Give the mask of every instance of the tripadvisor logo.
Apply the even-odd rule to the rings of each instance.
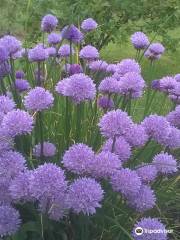
[[[135,234],[139,236],[143,234],[143,229],[141,227],[137,227],[135,230]]]

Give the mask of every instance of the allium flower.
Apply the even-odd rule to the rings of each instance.
[[[9,190],[8,190],[10,182],[9,179],[1,179],[0,184],[0,193],[1,191],[0,198],[0,206],[4,204],[6,205],[10,205],[12,202],[12,198],[11,198]]]
[[[177,83],[176,81],[173,77],[169,76],[166,76],[168,77],[163,77],[163,78],[159,80],[159,87],[160,91],[166,92],[170,92],[168,91],[172,89],[176,86]]]
[[[143,183],[148,183],[154,180],[155,180],[155,179],[157,176],[157,170],[155,166],[153,165],[147,165],[143,166],[143,163],[141,167],[140,165],[139,167],[136,171],[136,172],[141,179]]]
[[[148,210],[153,208],[155,204],[156,198],[154,192],[149,186],[143,185],[142,185],[139,191],[136,195],[129,198],[128,201],[129,205],[136,209],[139,212],[144,212]]]
[[[31,48],[28,52],[28,57],[31,62],[39,62],[44,61],[49,58],[48,51],[42,46],[44,45],[38,44],[37,46],[32,49]]]
[[[82,24],[81,22],[81,27],[84,31],[88,32],[93,30],[97,28],[98,24],[97,23],[94,19],[90,18],[83,20]]]
[[[174,111],[170,112],[167,116],[166,118],[170,124],[176,127],[180,128],[180,106],[177,106]]]
[[[93,150],[91,148],[84,144],[76,144],[72,146],[65,152],[65,153],[63,157],[63,161],[62,161],[65,168],[75,173],[80,174],[89,173],[91,166],[93,158],[95,157],[94,154]]]
[[[27,80],[21,79],[16,79],[15,82],[15,86],[18,91],[21,92],[29,90],[31,88],[29,82]]]
[[[170,124],[169,123],[166,119],[165,117],[156,115],[151,115],[147,117],[146,117],[142,123],[142,125],[145,129],[146,133],[148,134],[150,138],[152,138],[158,142],[159,143],[163,143],[164,141],[169,135],[171,128]]]
[[[90,45],[88,45],[86,46],[81,49],[79,54],[80,58],[88,60],[93,60],[99,58],[99,54],[98,50],[94,47]]]
[[[14,110],[8,113],[7,114],[3,119],[2,124],[2,128],[5,129],[7,134],[13,137],[18,136],[16,135],[30,134],[33,128],[33,118],[27,112],[17,109],[19,110]]]
[[[180,82],[176,82],[173,88],[169,90],[170,97],[171,95],[177,98],[178,100],[180,97]]]
[[[101,132],[102,135],[108,138],[112,138],[115,136],[123,136],[133,123],[131,119],[127,114],[128,113],[121,111],[123,110],[117,109],[119,110],[114,110],[109,112],[103,116],[100,120],[99,125]]]
[[[5,47],[0,45],[0,64],[3,63],[8,60],[8,53]]]
[[[156,90],[160,90],[160,81],[158,80],[153,80],[151,83],[151,87]]]
[[[5,63],[1,63],[0,66],[0,78],[2,78],[11,73],[11,68],[8,62],[3,62]]]
[[[140,147],[144,145],[147,141],[148,140],[148,136],[146,132],[144,127],[140,125],[136,124],[134,124],[130,127],[132,128],[129,128],[125,134],[125,138],[128,143],[129,141],[129,144],[133,147]]]
[[[107,140],[102,148],[103,151],[112,151],[113,149],[113,151],[117,156],[118,154],[118,156],[122,162],[126,162],[129,159],[131,155],[131,148],[130,146],[124,138],[125,137],[117,137],[114,145],[114,150],[113,147],[113,141],[114,140],[110,139]]]
[[[62,38],[60,34],[54,32],[48,35],[48,43],[51,45],[55,45],[61,42]]]
[[[25,77],[25,73],[22,71],[16,71],[16,74],[15,72],[16,79],[23,79]]]
[[[5,205],[1,205],[0,208],[0,235],[1,237],[13,235],[19,228],[21,223],[20,216],[19,212],[17,210],[10,206]]]
[[[50,48],[46,48],[46,50],[48,53],[49,57],[53,57],[56,56],[57,52],[55,47],[48,47]]]
[[[69,67],[68,73],[71,75],[81,73],[83,72],[83,70],[81,66],[82,65],[76,64],[70,64]]]
[[[164,46],[160,43],[153,43],[149,46],[148,50],[149,48],[149,51],[156,55],[158,55],[163,54],[163,53],[165,50]]]
[[[115,78],[111,77],[105,77],[100,83],[98,89],[99,87],[99,92],[107,94],[116,93],[118,93],[120,91],[119,84],[119,83]]]
[[[54,99],[52,94],[47,90],[41,87],[37,87],[33,89],[29,91],[29,92],[25,97],[24,102],[24,106],[25,104],[26,109],[35,111],[39,111],[50,108],[53,104]]]
[[[7,151],[11,149],[12,149],[13,145],[13,141],[11,137],[8,136],[6,129],[4,129],[0,128],[0,153],[4,152],[2,151]]]
[[[157,60],[161,58],[161,54],[157,55],[158,54],[155,54],[148,49],[147,49],[144,54],[144,56],[152,61]]]
[[[18,51],[11,55],[11,58],[15,60],[18,59],[22,58],[24,55],[24,49],[22,49]]]
[[[169,153],[162,153],[164,152],[161,153],[156,155],[153,160],[153,163],[157,169],[159,173],[165,174],[169,174],[173,173],[177,171],[177,164],[176,160],[173,156],[168,154]]]
[[[96,208],[97,208],[101,207],[100,202],[102,201],[103,197],[103,191],[99,183],[97,183],[94,179],[88,178],[80,178],[76,180],[69,186],[69,188],[67,200],[70,208],[72,208],[74,212],[78,214],[82,212],[84,214],[91,215],[96,213]]]
[[[117,69],[117,65],[115,64],[108,64],[107,69],[106,67],[106,72],[109,73],[115,73]]]
[[[89,66],[90,70],[99,72],[100,71],[105,72],[107,68],[108,64],[108,63],[102,60],[95,60],[97,61],[93,61],[89,63]]]
[[[148,47],[150,43],[148,37],[142,32],[135,32],[131,37],[131,42],[136,49],[141,50],[139,49],[144,49]]]
[[[132,235],[133,235],[134,240],[167,240],[167,233],[165,227],[159,220],[155,218],[150,218],[151,217],[147,218],[142,218],[139,222],[138,221],[134,227]],[[137,229],[142,227],[143,231],[142,235],[136,234],[138,233]],[[160,231],[156,232],[158,231],[156,230],[162,230]]]
[[[41,30],[44,32],[48,32],[48,33],[53,31],[57,26],[58,22],[58,19],[54,16],[50,14],[47,15],[46,15],[42,18],[41,25]]]
[[[120,159],[119,159],[117,155],[109,151],[103,151],[99,153],[93,158],[91,165],[91,176],[93,176],[95,178],[106,178],[111,177],[111,176],[114,172],[116,170],[120,169],[122,164]]]
[[[180,74],[176,74],[174,77],[177,82],[180,82]]]
[[[74,43],[80,43],[83,39],[84,38],[83,34],[77,27],[72,24],[67,26],[66,26],[62,29],[61,34],[62,38],[65,39],[66,39],[73,42]]]
[[[78,74],[75,74],[63,80],[59,81],[56,87],[56,91],[61,95],[67,96],[71,98],[74,102],[78,104],[83,101],[89,100],[93,100],[95,96],[96,92],[95,84],[94,84],[92,79],[84,74],[82,73]]]
[[[163,144],[166,146],[168,146],[168,147],[173,149],[180,148],[180,129],[174,128],[176,127],[171,127],[171,130],[167,138],[165,139]]]
[[[114,108],[114,103],[112,99],[112,98],[106,96],[102,96],[98,98],[98,103],[97,101],[98,106],[105,110],[112,109]]]
[[[50,163],[44,163],[46,164],[40,166],[36,169],[33,171],[30,184],[30,192],[32,197],[39,201],[40,206],[40,210],[44,213],[48,213],[51,219],[52,215],[51,214],[51,210],[55,204],[56,205],[57,205],[60,209],[62,205],[64,208],[65,195],[67,188],[67,182],[65,179],[64,172],[61,168],[54,164]],[[63,216],[59,216],[59,218],[61,217]]]
[[[115,191],[120,192],[126,197],[130,197],[135,195],[138,194],[139,191],[141,186],[141,180],[140,178],[135,171],[131,170],[127,168],[126,169],[122,169],[115,172],[111,177],[111,183],[114,190]]]
[[[123,76],[125,74],[129,72],[135,72],[140,74],[141,72],[141,68],[139,64],[133,59],[124,59],[119,63],[117,64],[117,68],[116,72],[119,74]]]
[[[7,51],[9,55],[11,55],[15,53],[20,50],[22,45],[20,41],[15,38],[14,36],[7,35],[5,36],[4,37],[0,39],[0,45],[4,47]]]
[[[56,153],[56,149],[55,145],[49,142],[44,142],[43,145],[43,156],[46,157],[53,157]],[[41,145],[40,143],[38,144],[34,147],[33,152],[34,156],[39,157],[41,156]]]
[[[11,111],[15,108],[15,104],[14,101],[7,96],[0,95],[0,112],[4,113],[5,114],[6,114]]]
[[[61,46],[58,51],[58,55],[61,57],[68,57],[71,55],[69,54],[74,54],[74,50],[72,47],[72,51],[71,53],[70,45],[69,44],[65,44]]]

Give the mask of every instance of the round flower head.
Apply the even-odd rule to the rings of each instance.
[[[69,69],[68,71],[70,75],[81,73],[83,72],[83,70],[81,66],[82,65],[76,64],[70,64]]]
[[[113,98],[110,98],[106,96],[102,96],[98,98],[98,102],[97,103],[99,107],[105,110],[112,109],[114,108],[114,103],[112,99]]]
[[[15,108],[15,104],[14,101],[7,96],[0,95],[0,112],[4,113],[5,114],[6,114],[11,111]]]
[[[169,94],[169,96],[168,96],[170,100],[174,102],[176,104],[180,104],[180,96],[175,95],[173,94]],[[178,88],[178,92],[179,94],[179,90]]]
[[[110,94],[111,93],[118,93],[119,91],[119,83],[115,78],[111,77],[105,77],[100,83],[98,88],[100,93]]]
[[[144,54],[145,57],[152,61],[157,60],[161,58],[161,54],[157,54],[159,55],[155,54],[148,49],[147,49]]]
[[[160,81],[158,80],[153,80],[151,83],[151,87],[155,90],[160,90]]]
[[[68,57],[71,55],[69,54],[74,54],[74,49],[73,49],[74,48],[70,49],[70,45],[69,44],[65,44],[61,46],[58,51],[58,55],[61,57]],[[71,51],[72,50],[72,53]]]
[[[8,60],[8,53],[5,47],[0,45],[0,64]]]
[[[62,29],[61,34],[61,35],[63,39],[66,39],[73,42],[74,43],[80,43],[83,39],[84,37],[80,30],[75,26],[72,24],[67,26],[66,26]]]
[[[114,110],[109,112],[103,116],[100,120],[99,124],[100,130],[102,135],[108,138],[112,138],[115,136],[123,136],[133,123],[131,119],[127,114],[128,113],[121,111],[123,110],[117,109],[119,110]]]
[[[40,210],[45,213],[45,212],[49,213],[49,214],[51,218],[51,210],[55,204],[59,206],[57,207],[61,207],[64,203],[65,199],[65,195],[67,188],[67,182],[65,179],[64,172],[61,168],[54,164],[50,163],[45,163],[33,171],[30,184],[30,190],[31,196],[35,199],[39,201],[40,206]]]
[[[14,36],[7,35],[5,36],[4,37],[0,39],[0,45],[4,47],[7,51],[10,56],[20,50],[21,50],[21,46],[22,46],[21,42],[14,37]]]
[[[83,20],[82,24],[81,22],[81,27],[84,31],[88,32],[93,30],[97,28],[98,24],[97,23],[94,19],[90,18]]]
[[[159,80],[159,87],[160,91],[166,92],[170,92],[168,91],[172,89],[176,86],[177,83],[176,81],[173,77],[169,76],[166,76],[168,77],[163,77],[163,78]]]
[[[54,99],[51,93],[47,90],[41,87],[37,87],[33,89],[29,91],[29,92],[25,97],[24,102],[24,106],[25,104],[26,109],[35,111],[39,111],[50,108],[53,104]]]
[[[123,162],[125,162],[130,158],[131,154],[131,148],[130,146],[124,138],[125,137],[117,137],[113,148],[113,141],[112,139],[108,139],[105,143],[103,147],[102,146],[103,151],[113,151],[117,156],[118,154],[119,159]]]
[[[98,50],[94,47],[90,45],[88,45],[86,46],[81,49],[79,54],[80,58],[88,60],[93,60],[99,58],[99,54]]]
[[[50,14],[47,15],[46,15],[42,18],[41,25],[41,30],[44,32],[48,32],[48,33],[53,31],[57,26],[58,22],[58,19],[54,16]]]
[[[11,68],[8,62],[3,62],[5,63],[1,63],[0,66],[0,79],[5,77],[7,75],[11,73]]]
[[[23,79],[25,77],[25,73],[22,71],[16,71],[16,75],[15,73],[16,79]]]
[[[148,47],[150,43],[148,37],[142,32],[135,32],[131,37],[131,43],[133,44],[134,48],[138,49],[138,50],[147,48]]]
[[[180,106],[177,106],[174,111],[170,112],[167,116],[166,118],[170,124],[178,128],[180,128]]]
[[[57,52],[56,53],[56,48],[54,47],[50,47],[46,48],[47,53],[48,51],[48,56],[51,57],[52,57],[56,56]]]
[[[16,79],[15,82],[15,88],[20,92],[26,91],[30,89],[31,88],[29,82],[27,80],[21,79]]]
[[[38,44],[37,46],[32,49],[31,48],[28,52],[28,55],[29,61],[33,62],[37,62],[46,61],[44,60],[48,59],[49,55],[47,50],[42,46],[44,45]]]
[[[2,128],[5,129],[7,134],[13,137],[18,136],[16,135],[30,134],[33,128],[33,118],[27,112],[17,109],[19,110],[14,110],[8,113],[7,114],[3,119],[2,124]]]
[[[154,157],[153,162],[154,166],[155,166],[159,173],[165,174],[169,174],[173,173],[177,171],[177,164],[176,160],[173,156],[168,154],[169,153],[165,153],[161,152],[163,153],[158,154]]]
[[[8,135],[6,129],[4,129],[0,128],[0,153],[4,152],[2,151],[7,151],[11,149],[12,149],[13,145],[13,141],[12,138]]]
[[[59,94],[70,97],[76,104],[78,104],[83,101],[89,100],[93,100],[95,96],[96,92],[95,84],[94,84],[92,79],[86,75],[82,73],[78,74],[75,74],[66,79],[63,80],[58,83],[56,87],[56,90]]]
[[[0,186],[0,193],[1,191],[0,198],[0,206],[4,204],[7,205],[13,204],[12,203],[12,199],[10,195],[9,186],[10,182],[9,179],[1,179]]]
[[[153,43],[149,46],[148,50],[149,48],[149,51],[156,55],[158,55],[163,54],[165,50],[164,46],[160,43]]]
[[[149,186],[143,185],[142,185],[139,191],[136,195],[129,198],[128,201],[129,205],[136,209],[136,211],[140,212],[144,212],[148,210],[153,208],[155,205],[156,198],[155,197],[154,192]]]
[[[93,158],[94,158],[94,153],[92,149],[86,145],[79,143],[81,144],[76,144],[70,147],[65,153],[63,157],[63,161],[62,161],[65,168],[75,173],[80,174],[88,173],[90,170]]]
[[[143,183],[148,183],[152,181],[154,181],[157,176],[157,170],[155,166],[153,165],[147,165],[143,166],[143,163],[141,167],[140,165],[139,167],[136,171],[136,172],[141,179]]]
[[[118,156],[113,153],[109,151],[103,151],[99,153],[98,153],[92,161],[91,170],[91,176],[93,176],[95,178],[107,178],[111,176],[114,172],[116,170],[120,169],[121,167],[121,161],[118,157]]]
[[[46,157],[53,157],[56,153],[56,149],[55,145],[49,142],[44,142],[43,145],[43,156]],[[40,143],[36,145],[33,150],[33,155],[37,157],[40,157],[41,155],[41,145]]]
[[[170,95],[173,95],[175,97],[180,98],[180,82],[177,82],[175,83],[173,88],[169,90]]]
[[[99,72],[103,71],[101,72],[105,72],[107,68],[108,64],[108,63],[102,60],[95,60],[97,61],[93,61],[89,63],[89,66],[90,70]]]
[[[141,186],[141,182],[140,178],[135,171],[131,170],[127,168],[126,169],[122,169],[115,172],[111,177],[111,183],[114,190],[115,191],[122,193],[125,197],[130,197],[135,195],[138,194],[139,191]]]
[[[54,33],[50,33],[48,36],[48,43],[51,45],[55,45],[60,43],[62,39],[61,35],[57,33],[53,32]]]
[[[15,234],[16,232],[19,228],[21,223],[20,216],[19,212],[17,210],[10,206],[6,205],[1,205],[0,208],[0,235],[1,237],[8,236]]]
[[[177,82],[180,82],[180,72],[178,75],[177,73],[174,77]]]
[[[165,117],[156,115],[151,115],[147,117],[146,117],[142,123],[142,125],[145,129],[145,130],[149,137],[154,139],[155,140],[159,143],[163,143],[164,141],[169,135],[171,128],[170,124],[169,123],[166,119]]]
[[[96,213],[96,208],[97,208],[101,207],[100,202],[102,201],[103,197],[103,191],[99,183],[98,183],[93,179],[83,177],[85,178],[80,178],[74,181],[69,187],[69,189],[67,199],[69,207],[72,208],[73,211],[78,214],[82,212],[82,213],[87,215],[91,215]]]
[[[144,127],[140,125],[136,124],[133,124],[128,130],[125,134],[125,138],[129,143],[132,147],[140,147],[144,146],[148,139],[148,136],[146,132]]]
[[[138,222],[135,224],[132,235],[134,239],[135,240],[167,240],[167,233],[165,227],[159,220],[155,218],[150,218],[150,217],[148,218],[143,218]],[[139,228],[143,229],[142,230],[142,234],[140,235],[138,231]],[[160,231],[157,231],[158,230]]]
[[[119,63],[117,64],[117,68],[116,72],[121,75],[123,75],[129,72],[135,72],[140,74],[141,73],[141,69],[139,64],[133,59],[124,59]]]
[[[107,69],[106,67],[106,72],[109,73],[115,73],[117,69],[117,65],[115,64],[108,64]]]
[[[167,138],[165,139],[163,144],[168,147],[173,149],[177,149],[180,148],[180,129],[174,128],[176,127],[171,127],[171,130]]]

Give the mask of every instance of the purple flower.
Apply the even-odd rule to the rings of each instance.
[[[88,45],[86,46],[81,49],[79,54],[80,58],[88,60],[93,60],[99,58],[99,54],[98,50],[94,47],[90,45]]]
[[[98,103],[97,101],[98,106],[105,110],[112,109],[114,108],[114,103],[112,98],[105,96],[100,96],[98,99]]]
[[[46,157],[53,157],[56,153],[56,149],[55,145],[49,142],[44,142],[43,145],[43,156]],[[33,150],[33,155],[37,157],[40,157],[41,155],[41,145],[40,143],[36,145]]]
[[[15,73],[16,79],[23,79],[25,77],[25,73],[24,72],[20,70],[21,71],[16,71],[16,75]]]
[[[158,80],[153,80],[151,84],[151,87],[156,90],[160,90],[160,81]]]
[[[15,88],[20,92],[26,91],[30,89],[31,88],[29,82],[27,80],[21,79],[16,79],[15,82]]]
[[[69,57],[71,53],[72,55],[74,54],[74,50],[72,47],[72,52],[71,52],[70,45],[69,44],[65,44],[61,46],[58,51],[58,55],[61,57]]]
[[[8,62],[3,62],[5,63],[1,63],[0,66],[0,79],[5,77],[7,75],[11,73],[11,68]]]
[[[45,49],[47,50],[46,51],[48,52],[48,56],[51,57],[57,56],[56,55],[57,52],[55,47],[49,47]]]
[[[114,145],[114,150],[113,147],[113,141],[112,139],[108,139],[105,143],[102,148],[103,151],[112,151],[113,149],[113,151],[117,156],[118,154],[119,159],[124,163],[125,162],[130,158],[131,154],[131,148],[130,146],[124,138],[125,137],[117,137]]]
[[[145,57],[151,60],[151,61],[160,59],[161,58],[161,54],[157,55],[152,52],[148,49],[147,49],[144,54]]]
[[[166,76],[168,77],[163,77],[163,78],[159,80],[159,89],[164,92],[169,92],[169,90],[173,89],[176,85],[177,84],[176,80],[172,77],[170,76]]]
[[[99,90],[99,92],[107,94],[116,93],[120,92],[119,91],[119,83],[115,78],[111,77],[105,77],[100,83],[98,88]]]
[[[79,143],[81,144],[76,144],[70,147],[65,153],[63,157],[63,161],[62,161],[65,168],[75,173],[80,174],[89,173],[91,167],[92,161],[95,158],[94,153],[92,149],[86,145]]]
[[[123,136],[133,123],[131,119],[127,114],[128,113],[121,111],[123,110],[117,109],[119,110],[114,110],[109,112],[103,116],[100,120],[99,124],[100,130],[102,135],[108,138],[112,138],[115,136]]]
[[[101,178],[106,178],[111,177],[111,176],[116,170],[120,169],[122,164],[120,158],[119,160],[118,156],[113,153],[109,151],[103,151],[99,153],[92,159],[91,168],[91,176],[98,179]]]
[[[143,185],[142,185],[139,191],[136,195],[129,198],[128,201],[129,205],[136,209],[139,212],[144,212],[148,210],[153,208],[155,205],[156,198],[154,192],[149,186]]]
[[[180,128],[180,106],[177,106],[174,111],[170,112],[167,116],[166,119],[167,117],[168,122],[170,122],[170,124],[176,127]]]
[[[3,112],[1,113],[6,114],[11,111],[15,108],[15,104],[14,101],[7,96],[0,95],[0,112]]]
[[[77,27],[72,24],[67,26],[66,26],[62,29],[61,34],[63,39],[66,39],[73,42],[74,43],[80,43],[83,39],[84,37],[82,32],[81,34],[81,32]]]
[[[52,94],[47,90],[41,87],[37,87],[33,89],[29,91],[29,92],[25,97],[24,102],[24,106],[25,104],[26,109],[36,111],[42,111],[42,110],[50,108],[53,104],[54,99]]]
[[[166,119],[165,117],[156,115],[151,115],[147,117],[146,117],[142,123],[142,125],[145,129],[146,133],[148,134],[150,138],[152,138],[158,142],[159,143],[163,143],[164,141],[169,135],[171,128],[170,124],[169,123]]]
[[[31,48],[28,52],[28,55],[29,61],[33,62],[37,62],[46,61],[44,60],[48,59],[49,55],[47,50],[42,46],[44,45],[38,44],[37,46],[32,49]]]
[[[6,47],[0,45],[0,64],[3,63],[8,60],[8,53],[6,49]]]
[[[139,167],[136,171],[136,172],[141,179],[143,183],[148,183],[152,181],[154,181],[157,176],[157,170],[155,166],[151,165],[147,165],[143,166],[143,163],[141,167],[140,165]]]
[[[141,68],[139,64],[133,59],[124,59],[119,63],[117,64],[117,68],[116,72],[119,74],[123,76],[125,74],[129,72],[135,72],[140,74],[141,72]]]
[[[20,216],[19,212],[17,210],[10,206],[5,205],[1,205],[0,208],[0,235],[1,237],[8,236],[15,234],[16,232],[19,228],[21,223]]]
[[[172,96],[178,99],[176,100],[179,100],[180,98],[180,82],[176,82],[176,83],[172,89],[169,89],[170,98]]]
[[[81,73],[83,73],[83,69],[82,69],[81,65],[77,64],[70,64],[69,66],[68,73],[71,75]]]
[[[107,69],[106,67],[106,72],[109,73],[115,73],[117,69],[117,65],[115,64],[108,64]]]
[[[102,60],[95,60],[97,61],[93,61],[89,63],[89,66],[90,70],[100,72],[100,71],[105,72],[107,68],[108,64],[108,63]]]
[[[51,45],[55,45],[60,43],[62,39],[61,35],[57,33],[53,32],[49,34],[48,37],[48,43]]]
[[[164,46],[160,43],[153,43],[148,47],[150,48],[148,48],[150,52],[156,55],[158,55],[163,54],[165,50]]]
[[[41,25],[41,30],[44,32],[48,32],[48,33],[53,31],[57,26],[58,22],[58,19],[54,16],[50,14],[47,15],[46,15],[42,18]]]
[[[30,134],[33,128],[33,118],[27,112],[17,109],[19,110],[14,110],[8,113],[7,114],[3,119],[2,124],[2,128],[5,129],[7,134],[13,137],[18,136],[16,135]]]
[[[2,151],[7,151],[11,149],[12,149],[13,145],[13,141],[12,138],[8,135],[6,129],[4,129],[0,128],[0,153],[4,152]]]
[[[150,43],[148,37],[142,32],[135,32],[131,37],[131,42],[136,49],[141,50],[139,49],[144,49],[148,47]]]
[[[169,174],[173,173],[177,171],[177,164],[176,160],[173,156],[168,154],[169,153],[162,153],[164,152],[161,153],[156,155],[153,160],[153,164],[154,164],[159,173],[165,174]]]
[[[88,32],[93,30],[97,28],[98,24],[97,23],[94,19],[90,18],[83,20],[82,24],[81,22],[81,27],[84,31]]]
[[[180,82],[180,74],[176,74],[174,77],[177,82]]]
[[[180,129],[174,128],[176,127],[171,127],[171,130],[167,138],[165,140],[164,138],[164,143],[162,143],[166,146],[168,146],[168,147],[173,149],[180,148]]]
[[[0,45],[4,47],[7,51],[9,55],[11,55],[15,53],[20,50],[21,50],[22,45],[20,41],[15,38],[14,36],[7,35],[5,36],[4,37],[0,39]]]
[[[115,172],[111,177],[111,183],[114,190],[115,191],[122,193],[125,197],[130,197],[135,195],[138,194],[139,191],[141,186],[141,180],[140,178],[135,171],[131,170],[127,168],[126,169],[122,169]]]
[[[69,207],[72,208],[74,212],[78,214],[82,212],[84,214],[91,215],[96,213],[96,208],[100,208],[101,207],[100,202],[102,201],[103,197],[103,191],[99,183],[98,183],[93,179],[83,177],[85,178],[80,178],[74,181],[69,187],[68,195],[67,199]]]
[[[151,217],[147,218],[143,218],[138,222],[135,224],[132,235],[133,235],[134,239],[135,240],[167,240],[167,233],[165,227],[159,220],[155,218],[150,218]],[[138,230],[139,228],[142,229],[142,235],[140,231],[140,235]],[[156,231],[159,230],[158,232]]]
[[[76,104],[78,104],[83,101],[89,100],[93,100],[95,96],[96,92],[95,84],[94,84],[92,79],[86,75],[82,73],[78,74],[75,74],[58,82],[57,86],[56,87],[56,91],[61,95],[67,96],[71,98]]]

